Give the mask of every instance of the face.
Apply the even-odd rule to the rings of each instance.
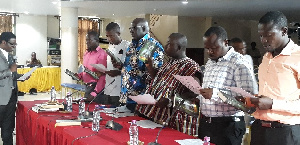
[[[273,25],[273,22],[266,24],[259,24],[258,27],[258,34],[259,32],[261,42],[263,46],[266,50],[266,51],[270,52],[274,52],[276,50],[274,49],[282,48],[285,46],[284,41],[285,41],[285,37],[282,37],[286,34],[286,30],[283,28],[281,29],[276,26]]]
[[[212,34],[212,35],[207,37],[203,37],[204,45],[204,47],[207,51],[209,58],[216,61],[217,60],[221,57],[225,55],[227,53],[227,49],[224,49],[228,46],[228,42],[229,41],[225,40],[218,39],[216,34]]]
[[[31,56],[32,59],[36,59],[36,53],[32,53]]]
[[[5,51],[10,52],[11,52],[15,49],[17,45],[16,40],[15,38],[11,38],[7,43],[6,41],[6,46]]]
[[[89,35],[87,35],[86,38],[87,50],[90,51],[91,51],[95,50],[98,46],[98,42],[95,40],[95,36]]]
[[[247,54],[246,53],[246,49],[243,43],[242,42],[240,43],[232,43],[232,47],[234,48],[236,52],[238,52],[243,55]]]
[[[177,56],[177,53],[179,49],[178,41],[175,39],[171,37],[169,37],[166,45],[165,46],[165,51],[168,56],[173,57],[173,58]]]
[[[131,23],[131,27],[129,28],[131,35],[134,40],[139,40],[147,33],[143,30],[145,29],[143,27],[145,26],[143,26],[139,23],[134,21]]]
[[[120,34],[119,33],[112,30],[110,31],[106,31],[106,36],[109,42],[110,43],[116,45],[120,43],[121,41]]]

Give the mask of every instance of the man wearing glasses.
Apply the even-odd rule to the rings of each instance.
[[[155,73],[163,64],[163,54],[164,50],[161,44],[156,40],[150,36],[149,31],[149,26],[147,21],[143,18],[137,18],[133,20],[129,29],[133,39],[130,45],[126,50],[126,54],[125,61],[122,68],[121,75],[121,88],[120,103],[126,103],[127,108],[134,112],[135,107],[137,103],[129,98],[126,98],[131,95],[133,96],[143,94],[145,90],[147,83]],[[147,59],[152,59],[152,63],[153,67],[146,68],[146,63],[138,57],[141,49],[145,44],[147,42],[153,42],[156,48]]]
[[[16,37],[13,33],[9,32],[3,32],[0,37],[0,72],[0,91],[2,95],[1,94],[0,101],[0,117],[1,135],[3,143],[3,145],[12,145],[13,143],[13,138],[12,134],[14,129],[15,121],[15,114],[17,99],[18,90],[17,88],[17,84],[16,80],[22,75],[18,74],[17,73],[17,66],[13,59],[12,55],[10,54],[16,46]]]

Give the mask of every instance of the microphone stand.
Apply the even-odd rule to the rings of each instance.
[[[113,110],[114,114],[113,112],[112,120],[108,121],[106,124],[106,128],[107,128],[117,131],[121,130],[123,127],[123,126],[118,123],[114,122],[113,120],[116,113],[117,111],[118,113],[118,108],[117,108]]]
[[[184,101],[182,98],[177,106],[175,106],[174,110],[173,110],[171,115],[167,118],[166,122],[163,123],[163,127],[159,130],[158,134],[157,134],[155,142],[151,142],[147,144],[149,145],[162,145],[158,143],[158,139],[159,135],[163,128],[167,125],[169,121],[175,113],[180,107],[184,102]]]
[[[90,101],[88,105],[87,110],[85,113],[85,118],[87,118],[91,116],[92,114],[93,116],[92,112],[89,112],[89,107],[92,102],[99,96],[103,93],[106,88],[106,87],[110,86],[114,81],[115,83],[115,79],[112,81],[100,92]]]

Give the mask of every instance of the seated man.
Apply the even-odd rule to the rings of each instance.
[[[34,52],[32,52],[31,57],[31,59],[26,61],[26,65],[29,67],[33,67],[37,66],[42,67],[42,65],[40,61],[40,59],[39,61],[36,57],[36,53]]]
[[[201,72],[198,64],[193,60],[187,57],[186,55],[187,37],[179,33],[172,33],[169,37],[166,47],[166,54],[171,57],[170,61],[164,64],[158,71],[151,83],[148,85],[145,94],[151,94],[156,100],[160,100],[154,105],[137,105],[136,109],[138,114],[143,117],[147,118],[161,124],[166,121],[171,114],[172,110],[171,105],[171,101],[175,95],[175,93],[182,94],[190,91],[182,84],[172,75],[189,76],[193,76],[196,72]],[[177,111],[169,123],[169,127],[171,127],[180,131],[188,134],[193,135],[197,134],[196,127],[197,117],[193,117],[183,112]],[[148,65],[147,63],[147,68],[152,67],[152,63],[150,60]],[[191,130],[183,129],[189,125],[190,129]],[[183,122],[188,122],[188,124],[184,124]],[[175,118],[179,118],[176,121]]]

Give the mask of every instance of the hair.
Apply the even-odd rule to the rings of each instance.
[[[112,30],[116,32],[120,32],[120,27],[117,23],[111,22],[106,26],[106,31],[112,31]]]
[[[235,37],[236,38],[232,38],[230,41],[230,44],[237,43],[243,43],[243,40],[239,38]]]
[[[15,38],[16,40],[16,36],[11,32],[2,32],[0,36],[0,44],[3,40],[7,42],[12,38]]]
[[[251,46],[256,46],[256,42],[251,42]]]
[[[186,36],[180,33],[173,33],[168,37],[171,38],[171,37],[177,39],[178,41],[178,46],[179,44],[181,48],[186,48],[187,46],[187,40]]]
[[[205,32],[204,36],[207,37],[212,36],[210,35],[216,34],[218,39],[226,40],[228,39],[226,30],[222,27],[220,26],[216,26],[218,27],[211,27]]]
[[[88,31],[88,36],[94,36],[94,38],[98,43],[99,41],[99,37],[98,33],[94,31],[90,31],[89,33]]]
[[[260,18],[259,23],[260,24],[268,24],[272,22],[275,27],[276,25],[278,29],[280,29],[284,27],[287,27],[288,25],[286,16],[281,12],[279,11],[270,11],[268,12]]]

